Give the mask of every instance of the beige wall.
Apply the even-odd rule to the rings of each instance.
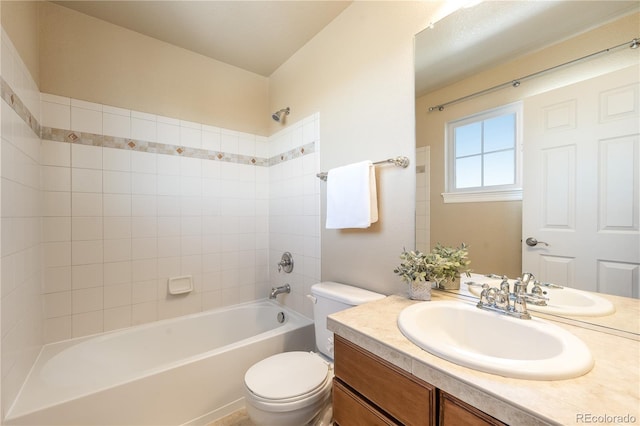
[[[377,168],[380,221],[368,230],[324,230],[326,184],[321,182],[322,246],[322,279],[339,281],[386,293],[401,291],[400,279],[392,273],[403,247],[414,248],[415,170],[415,150],[413,36],[425,27],[437,4],[433,2],[355,2],[271,76],[270,95],[271,110],[290,105],[293,117],[303,117],[317,110],[320,114],[320,166],[323,170],[367,159],[374,161],[400,155],[410,156],[412,164],[407,170],[384,165]]]
[[[38,6],[40,2],[36,1],[2,1],[0,6],[3,10],[2,19],[2,26],[5,30],[13,42],[15,47],[28,69],[35,82],[39,85],[39,59],[38,20]]]
[[[48,2],[40,8],[40,30],[41,52],[40,63],[42,92],[171,117],[261,135],[268,135],[268,78],[226,64]]]
[[[417,146],[431,146],[431,241],[433,246],[437,241],[446,244],[458,244],[463,241],[470,245],[470,257],[474,271],[482,273],[497,273],[515,276],[521,274],[522,202],[507,202],[444,204],[441,194],[444,190],[444,128],[447,121],[501,105],[610,70],[627,66],[637,60],[637,51],[624,50],[525,82],[517,89],[509,88],[468,101],[446,107],[442,112],[427,112],[429,107],[559,64],[628,41],[637,36],[639,15],[633,14],[562,43],[516,60],[421,97],[416,100],[416,140]],[[526,168],[526,156],[523,164]]]
[[[415,131],[413,69],[413,36],[427,25],[439,2],[356,2],[299,51],[268,79],[238,69],[47,2],[40,9],[41,70],[40,85],[43,92],[260,134],[273,134],[282,127],[271,121],[267,112],[287,106],[292,108],[291,123],[316,112],[320,112],[321,168],[326,169],[364,159],[378,160],[403,154],[414,160]],[[371,229],[363,231],[322,231],[323,279],[334,279],[390,293],[398,290],[399,280],[392,272],[402,247],[414,247],[414,230],[415,174],[413,166],[405,170],[387,166],[378,169],[380,222]]]

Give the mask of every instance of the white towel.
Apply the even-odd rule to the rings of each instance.
[[[365,161],[329,170],[327,178],[327,206],[326,229],[367,228],[378,220],[377,197],[376,189],[375,170],[371,161]]]

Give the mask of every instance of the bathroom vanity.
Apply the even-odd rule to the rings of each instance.
[[[337,335],[335,341],[335,372],[333,396],[334,420],[337,425],[347,425],[360,424],[364,426],[375,425],[396,425],[398,420],[401,424],[421,426],[443,425],[448,426],[468,425],[472,426],[505,425],[499,421],[428,383],[413,376],[373,354]]]
[[[555,425],[585,424],[596,416],[623,416],[640,421],[640,379],[639,368],[640,342],[636,339],[557,322],[588,345],[596,364],[588,374],[572,379],[551,381],[514,379],[478,371],[458,365],[424,351],[409,341],[397,327],[398,316],[403,309],[418,302],[399,296],[390,296],[384,299],[331,315],[328,320],[328,326],[335,334],[334,414],[336,423],[342,426],[359,425],[460,425]],[[431,303],[455,300],[461,303],[474,303],[442,292],[434,292]],[[473,324],[460,324],[469,327]]]

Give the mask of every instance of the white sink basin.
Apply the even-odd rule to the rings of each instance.
[[[592,316],[592,317],[609,315],[615,312],[615,307],[610,301],[594,293],[566,287],[562,288],[544,287],[543,285],[544,296],[549,299],[546,306],[541,306],[530,303],[527,304],[527,309],[533,311],[561,315],[584,316]],[[481,286],[473,285],[468,285],[469,291],[474,295],[479,297],[482,290]],[[491,287],[499,287],[500,280],[486,281]]]
[[[402,333],[413,343],[430,353],[460,365],[485,372],[514,378],[536,380],[558,380],[578,377],[590,371],[594,363],[590,351],[582,341],[564,329],[547,321],[539,319],[523,320],[484,310],[462,302],[452,301],[433,301],[417,303],[406,308],[399,315],[398,326]]]

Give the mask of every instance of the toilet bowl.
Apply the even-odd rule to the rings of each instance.
[[[333,334],[326,327],[328,315],[357,305],[386,297],[380,294],[354,287],[332,282],[324,282],[311,286],[311,298],[313,304],[317,353],[307,352],[285,352],[271,356],[255,364],[247,370],[244,381],[245,395],[245,405],[252,422],[258,426],[298,426],[315,424],[318,417],[324,420],[330,407],[333,375]]]
[[[250,368],[245,375],[245,398],[248,415],[256,425],[267,425],[298,426],[309,424],[330,402],[333,373],[333,365],[318,354],[306,352],[287,352],[271,356],[257,363]]]

